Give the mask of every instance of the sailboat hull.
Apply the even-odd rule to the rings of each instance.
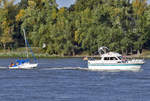
[[[25,63],[20,65],[9,67],[9,69],[32,69],[37,67],[39,65],[36,63],[33,64],[29,63]]]

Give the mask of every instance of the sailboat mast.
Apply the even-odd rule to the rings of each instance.
[[[26,49],[27,59],[29,57],[28,52],[27,41],[26,36],[24,28],[23,30],[24,36]]]

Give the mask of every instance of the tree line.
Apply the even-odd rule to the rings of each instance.
[[[107,46],[110,50],[119,52],[127,54],[135,52],[140,54],[144,48],[150,48],[149,43],[150,45],[150,6],[148,5],[146,0],[76,0],[75,4],[71,5],[69,8],[63,7],[58,9],[58,5],[55,0],[22,0],[18,4],[14,4],[15,0],[0,0],[0,45],[1,49],[16,48],[24,46],[24,41],[22,29],[26,29],[27,37],[32,47],[41,47],[44,52],[52,55],[56,54],[57,55],[67,55],[88,54],[90,55],[95,54],[100,46]],[[46,46],[42,48],[43,44]]]

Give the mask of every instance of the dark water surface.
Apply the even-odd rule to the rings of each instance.
[[[11,70],[4,68],[14,59],[0,59],[0,101],[150,101],[150,61],[148,58],[143,66],[141,71],[137,72],[126,71],[118,72],[106,72],[94,71],[90,71],[83,68],[87,68],[87,63],[80,58],[62,58],[58,59],[39,59],[39,66],[37,69],[27,70]]]

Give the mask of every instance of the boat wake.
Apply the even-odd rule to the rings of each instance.
[[[93,71],[106,72],[121,72],[124,70],[93,70],[89,69],[86,67],[45,67],[47,68],[43,67],[39,67],[41,68],[31,68],[33,69],[46,70],[76,70],[89,71]],[[141,69],[136,70],[138,69],[136,69],[134,70],[129,70],[132,72],[139,72],[143,70]],[[0,70],[5,69],[10,69],[8,67],[4,67],[0,66]]]
[[[88,68],[78,67],[50,67],[46,68],[40,68],[43,70],[90,70]]]
[[[87,68],[87,67],[47,67],[47,68],[40,68],[40,70],[83,70],[83,71],[95,71],[95,72],[122,72],[122,71],[127,71],[127,70],[92,70]],[[141,71],[141,69],[138,69],[139,70],[135,69],[135,70],[130,70],[131,72],[138,72]],[[129,70],[128,71],[129,71]]]
[[[8,69],[8,67],[4,67],[0,66],[0,69]]]

